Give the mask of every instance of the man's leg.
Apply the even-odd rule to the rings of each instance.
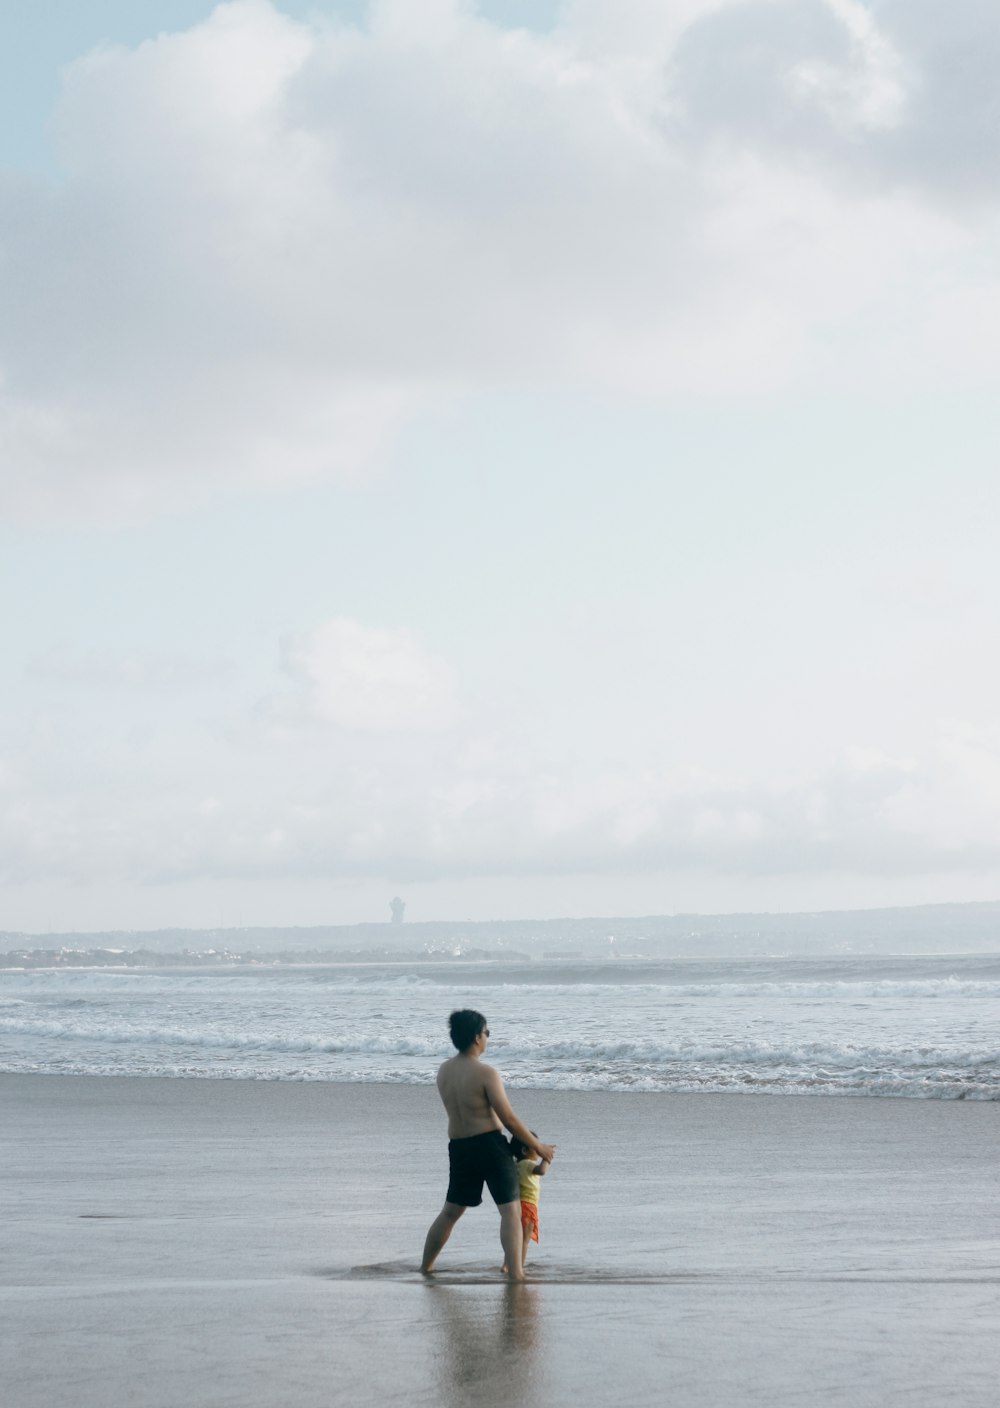
[[[498,1206],[501,1221],[500,1235],[508,1277],[512,1280],[519,1281],[524,1279],[522,1263],[522,1237],[520,1199]]]
[[[429,1229],[425,1243],[421,1267],[422,1272],[428,1273],[432,1270],[437,1257],[452,1233],[456,1222],[466,1210],[464,1206],[446,1201],[442,1210]]]

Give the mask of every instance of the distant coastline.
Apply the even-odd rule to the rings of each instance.
[[[501,951],[465,950],[459,953],[428,951],[376,951],[362,953],[334,951],[307,953],[292,951],[279,953],[255,952],[239,953],[226,950],[182,951],[129,950],[96,948],[90,949],[65,947],[58,949],[23,949],[0,953],[0,970],[14,971],[51,969],[104,970],[156,969],[178,971],[212,968],[284,968],[336,966],[378,967],[419,962],[438,963],[460,963],[533,962],[530,955],[510,950]]]
[[[0,968],[206,966],[337,963],[558,960],[793,957],[1000,952],[1000,901],[875,909],[789,913],[691,914],[534,920],[440,921],[284,928],[264,927],[30,934],[0,930]]]

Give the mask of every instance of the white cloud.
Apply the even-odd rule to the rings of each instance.
[[[446,661],[424,650],[409,631],[365,627],[348,618],[335,618],[305,636],[292,637],[284,644],[285,667],[297,685],[297,695],[280,703],[277,715],[294,718],[298,713],[350,730],[375,733],[440,731],[450,726],[457,717],[457,696],[455,676]]]
[[[791,97],[818,104],[848,136],[857,136],[867,131],[892,130],[900,126],[905,117],[906,85],[899,53],[879,30],[869,8],[858,0],[826,0],[829,8],[841,22],[850,39],[847,63],[839,65],[824,59],[805,59],[790,70]]]
[[[899,757],[890,755],[877,748],[853,744],[847,751],[848,766],[856,773],[873,773],[892,772],[911,773],[916,771],[917,765],[914,759],[907,757]]]
[[[550,35],[504,31],[454,3],[378,3],[365,30],[293,22],[263,0],[236,0],[190,31],[92,55],[69,69],[60,114],[66,182],[52,190],[0,183],[0,287],[6,311],[0,338],[0,488],[7,504],[32,513],[146,512],[238,486],[271,486],[359,472],[380,459],[403,421],[439,399],[482,386],[584,386],[620,396],[733,398],[805,389],[989,381],[1000,368],[1000,337],[976,313],[1000,298],[987,205],[998,195],[983,57],[1000,50],[996,9],[821,0],[614,7],[615,43],[604,43],[607,7],[570,4]]]
[[[234,667],[231,661],[160,652],[71,651],[63,648],[51,648],[30,658],[26,666],[26,673],[30,679],[47,682],[58,687],[163,691],[174,691],[199,688],[208,683],[225,679],[233,674]]]
[[[978,875],[1000,868],[1000,749],[995,738],[967,724],[949,724],[912,756],[901,758],[874,744],[850,749],[842,764],[780,783],[766,776],[604,766],[526,758],[519,744],[500,736],[485,746],[468,721],[439,728],[452,706],[450,676],[401,633],[367,630],[340,621],[300,643],[296,666],[312,715],[285,713],[283,729],[261,726],[208,735],[195,729],[171,755],[150,755],[144,738],[89,737],[93,758],[79,759],[71,724],[63,736],[25,739],[0,808],[0,853],[5,883],[89,884],[382,879],[403,883],[488,877],[687,875],[911,877]],[[87,767],[96,768],[101,785],[91,785]]]

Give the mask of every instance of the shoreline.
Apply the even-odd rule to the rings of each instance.
[[[713,1099],[735,1101],[784,1101],[826,1104],[831,1102],[868,1103],[878,1104],[991,1106],[1000,1103],[1000,1095],[985,1095],[963,1092],[950,1095],[894,1092],[874,1093],[868,1090],[752,1089],[739,1090],[606,1088],[520,1085],[505,1076],[505,1084],[512,1097],[592,1097],[652,1100]],[[158,1073],[115,1072],[9,1071],[0,1069],[0,1081],[11,1080],[125,1082],[204,1085],[227,1084],[239,1086],[322,1087],[379,1090],[425,1090],[434,1088],[435,1074],[432,1069],[423,1080],[410,1079],[398,1081],[334,1078],[323,1075],[294,1076],[278,1075],[241,1075],[223,1071],[199,1074],[165,1075]]]

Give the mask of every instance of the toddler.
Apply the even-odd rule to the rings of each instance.
[[[522,1267],[527,1260],[529,1241],[539,1242],[538,1230],[539,1226],[538,1213],[540,1178],[550,1169],[549,1161],[537,1158],[535,1152],[513,1136],[510,1141],[511,1153],[515,1160],[520,1195],[522,1234]]]

